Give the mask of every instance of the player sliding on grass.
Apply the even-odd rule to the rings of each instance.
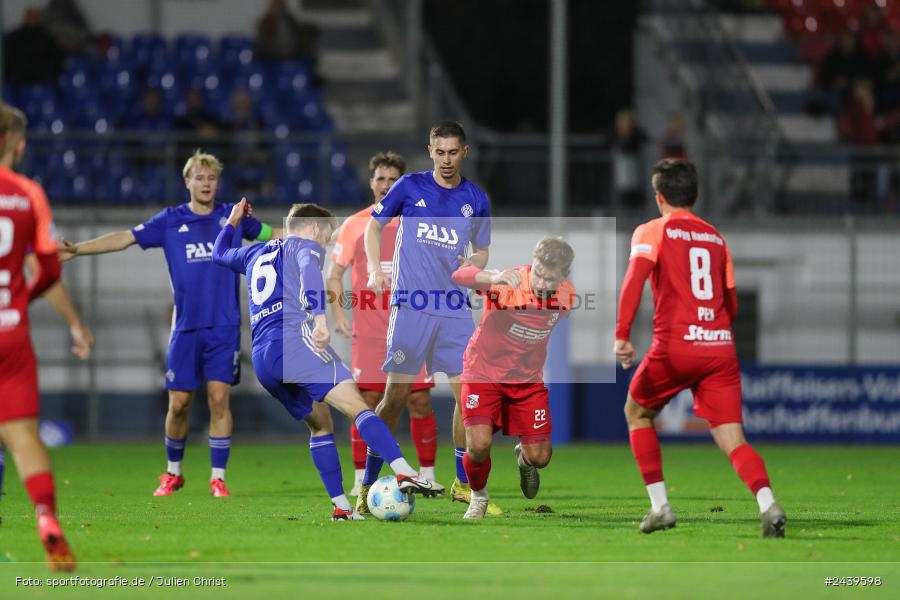
[[[333,298],[344,299],[342,278],[346,269],[351,268],[351,284],[354,301],[352,327],[348,322],[341,302],[333,302],[332,308],[336,333],[352,337],[351,368],[358,387],[369,408],[375,409],[382,398],[386,387],[386,375],[382,368],[390,310],[390,292],[386,290],[380,295],[375,295],[367,286],[368,275],[363,232],[369,220],[374,204],[347,218],[338,230],[332,255],[332,263],[326,284]],[[435,459],[437,444],[436,421],[432,410],[430,389],[434,387],[433,375],[426,375],[424,365],[417,375],[407,402],[409,413],[410,435],[415,447],[422,477],[435,481]],[[391,187],[405,172],[405,162],[401,156],[389,152],[376,154],[369,160],[370,186],[375,203],[381,202]],[[350,496],[359,496],[366,465],[367,446],[353,425],[350,433],[352,454],[355,470],[355,480]],[[381,243],[381,264],[386,273],[390,273],[398,227],[396,219],[383,228]]]
[[[214,497],[230,496],[224,480],[230,450],[233,425],[229,402],[231,386],[238,384],[240,372],[240,332],[239,277],[212,262],[211,247],[233,205],[214,203],[222,165],[215,156],[197,151],[188,160],[183,169],[184,182],[190,196],[189,203],[165,209],[146,222],[131,229],[112,233],[77,244],[67,242],[61,257],[66,260],[78,255],[102,254],[121,251],[136,243],[143,249],[163,247],[174,293],[175,308],[167,356],[165,384],[170,399],[165,424],[165,445],[169,463],[153,496],[168,496],[184,486],[182,463],[189,426],[188,413],[195,390],[206,380],[210,413],[209,436],[211,467],[210,490]],[[240,247],[241,239],[266,241],[281,235],[281,231],[249,218],[242,226],[235,244]]]
[[[542,371],[552,330],[571,309],[575,291],[567,276],[575,254],[569,244],[559,238],[543,238],[536,246],[531,264],[504,271],[489,271],[466,265],[453,274],[453,282],[476,290],[486,299],[483,316],[465,352],[462,380],[462,408],[467,444],[464,466],[471,489],[471,499],[464,519],[479,519],[485,516],[489,501],[487,482],[491,467],[490,451],[494,431],[501,429],[504,435],[519,436],[521,442],[514,447],[520,474],[520,486],[525,497],[531,499],[537,495],[540,481],[538,471],[549,463],[552,452],[550,439],[551,427],[548,390],[543,381]]]
[[[38,532],[51,570],[72,571],[75,567],[75,560],[60,527],[56,512],[56,494],[49,456],[39,437],[39,403],[37,362],[30,336],[28,304],[57,282],[61,273],[56,244],[51,234],[52,218],[48,202],[42,191],[31,182],[4,166],[0,170],[0,441],[9,451],[15,461],[19,475],[35,508]],[[4,104],[0,109],[0,146],[5,146],[9,139],[9,125],[14,115]],[[26,254],[33,251],[40,269],[30,280],[26,279],[23,264]]]
[[[254,370],[261,384],[298,420],[304,420],[310,429],[310,452],[334,507],[332,520],[355,520],[362,517],[352,509],[344,492],[339,458],[335,444],[330,412],[323,402],[337,409],[355,424],[367,445],[387,460],[396,474],[401,491],[428,494],[436,492],[432,483],[418,475],[405,459],[385,423],[367,407],[348,369],[329,345],[330,336],[326,320],[327,300],[322,273],[325,251],[338,222],[332,213],[314,204],[295,204],[289,212],[286,227],[287,238],[240,248],[233,247],[235,233],[244,218],[250,216],[253,208],[243,199],[233,209],[213,248],[214,261],[247,276]]]
[[[639,305],[644,281],[650,276],[655,306],[652,344],[631,381],[625,407],[631,447],[651,500],[651,507],[639,527],[645,533],[675,527],[676,517],[668,502],[662,471],[661,453],[653,419],[679,391],[690,388],[694,396],[694,414],[709,421],[711,435],[729,459],[738,475],[757,498],[761,515],[763,537],[783,537],[786,518],[771,489],[764,461],[745,439],[742,425],[741,380],[731,326],[737,314],[737,298],[731,257],[726,243],[715,228],[690,212],[699,194],[696,168],[687,160],[665,159],[654,167],[652,181],[661,217],[640,225],[633,233],[630,262],[622,284],[614,352],[624,368],[629,369],[637,357],[629,338],[632,323]]]

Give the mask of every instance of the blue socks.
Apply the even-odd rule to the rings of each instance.
[[[468,478],[467,478],[463,464],[463,458],[465,454],[466,449],[457,447],[455,451],[456,476],[459,481],[464,484],[468,483]]]
[[[217,437],[209,436],[210,456],[212,471],[212,479],[220,479],[224,480],[224,474],[230,454],[231,437]]]
[[[168,461],[167,471],[173,475],[182,476],[182,462],[185,450],[186,438],[180,439],[176,439],[165,436],[165,443]]]
[[[313,462],[318,470],[323,483],[329,497],[333,499],[344,495],[342,475],[340,461],[336,447],[333,434],[317,436],[310,436],[310,451]]]
[[[399,446],[384,421],[371,410],[364,410],[356,416],[355,423],[360,435],[369,447],[366,464],[366,471],[363,481],[363,485],[370,485],[376,481],[384,461],[390,463],[402,457]]]

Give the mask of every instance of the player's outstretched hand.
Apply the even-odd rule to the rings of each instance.
[[[506,285],[515,288],[519,286],[521,282],[521,276],[516,270],[504,270],[500,271],[496,271],[491,274],[491,285]]]
[[[625,369],[629,369],[636,359],[636,352],[630,341],[616,339],[614,345],[614,352],[616,360],[621,363],[622,367]]]
[[[467,258],[461,255],[457,255],[458,269],[466,267],[473,266],[473,263]]]
[[[76,245],[69,241],[62,238],[61,245],[58,250],[58,256],[61,262],[66,262],[70,260],[76,256],[77,252]]]
[[[330,339],[330,334],[326,326],[322,322],[318,322],[312,332],[312,339],[314,348],[318,352],[322,352],[327,349]]]
[[[73,342],[72,351],[80,360],[85,360],[90,356],[92,348],[94,344],[94,336],[90,329],[82,323],[70,326],[70,333]]]
[[[243,218],[246,217],[251,216],[253,211],[252,205],[251,205],[244,196],[241,201],[234,205],[227,222],[234,227],[238,226]]]

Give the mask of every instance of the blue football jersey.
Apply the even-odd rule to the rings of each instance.
[[[233,204],[216,204],[212,212],[206,215],[199,215],[190,210],[188,203],[165,209],[144,223],[133,228],[132,232],[137,242],[143,249],[163,247],[166,259],[175,303],[173,327],[176,332],[225,325],[240,326],[239,276],[212,261],[212,249],[217,236],[232,210]],[[234,247],[241,247],[241,238],[253,240],[259,236],[262,225],[256,218],[243,219],[239,236],[234,237]]]
[[[450,278],[459,265],[458,256],[468,256],[470,243],[474,248],[489,248],[491,237],[490,208],[487,194],[478,186],[464,177],[459,185],[451,189],[443,188],[436,183],[431,171],[403,175],[392,187],[384,199],[373,208],[372,215],[383,227],[397,215],[401,217],[395,245],[391,304],[407,306],[436,315],[471,319],[467,288],[456,285]]]
[[[244,273],[247,279],[253,351],[269,344],[279,344],[283,342],[285,331],[299,334],[297,338],[309,342],[306,346],[311,348],[312,323],[316,315],[325,314],[327,299],[322,271],[326,251],[314,241],[295,237],[289,237],[239,248],[232,248],[229,241],[235,234],[229,225],[223,229],[214,251],[217,262],[238,273]]]

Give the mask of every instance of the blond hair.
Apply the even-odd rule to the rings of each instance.
[[[560,270],[564,275],[568,275],[572,263],[574,259],[574,252],[571,246],[560,237],[545,237],[538,242],[533,253],[534,258],[545,267],[556,270]]]
[[[190,175],[191,171],[194,167],[201,168],[209,168],[218,176],[223,171],[223,165],[217,157],[211,154],[202,152],[200,149],[196,149],[191,157],[186,162],[183,169],[183,176],[186,180]]]

